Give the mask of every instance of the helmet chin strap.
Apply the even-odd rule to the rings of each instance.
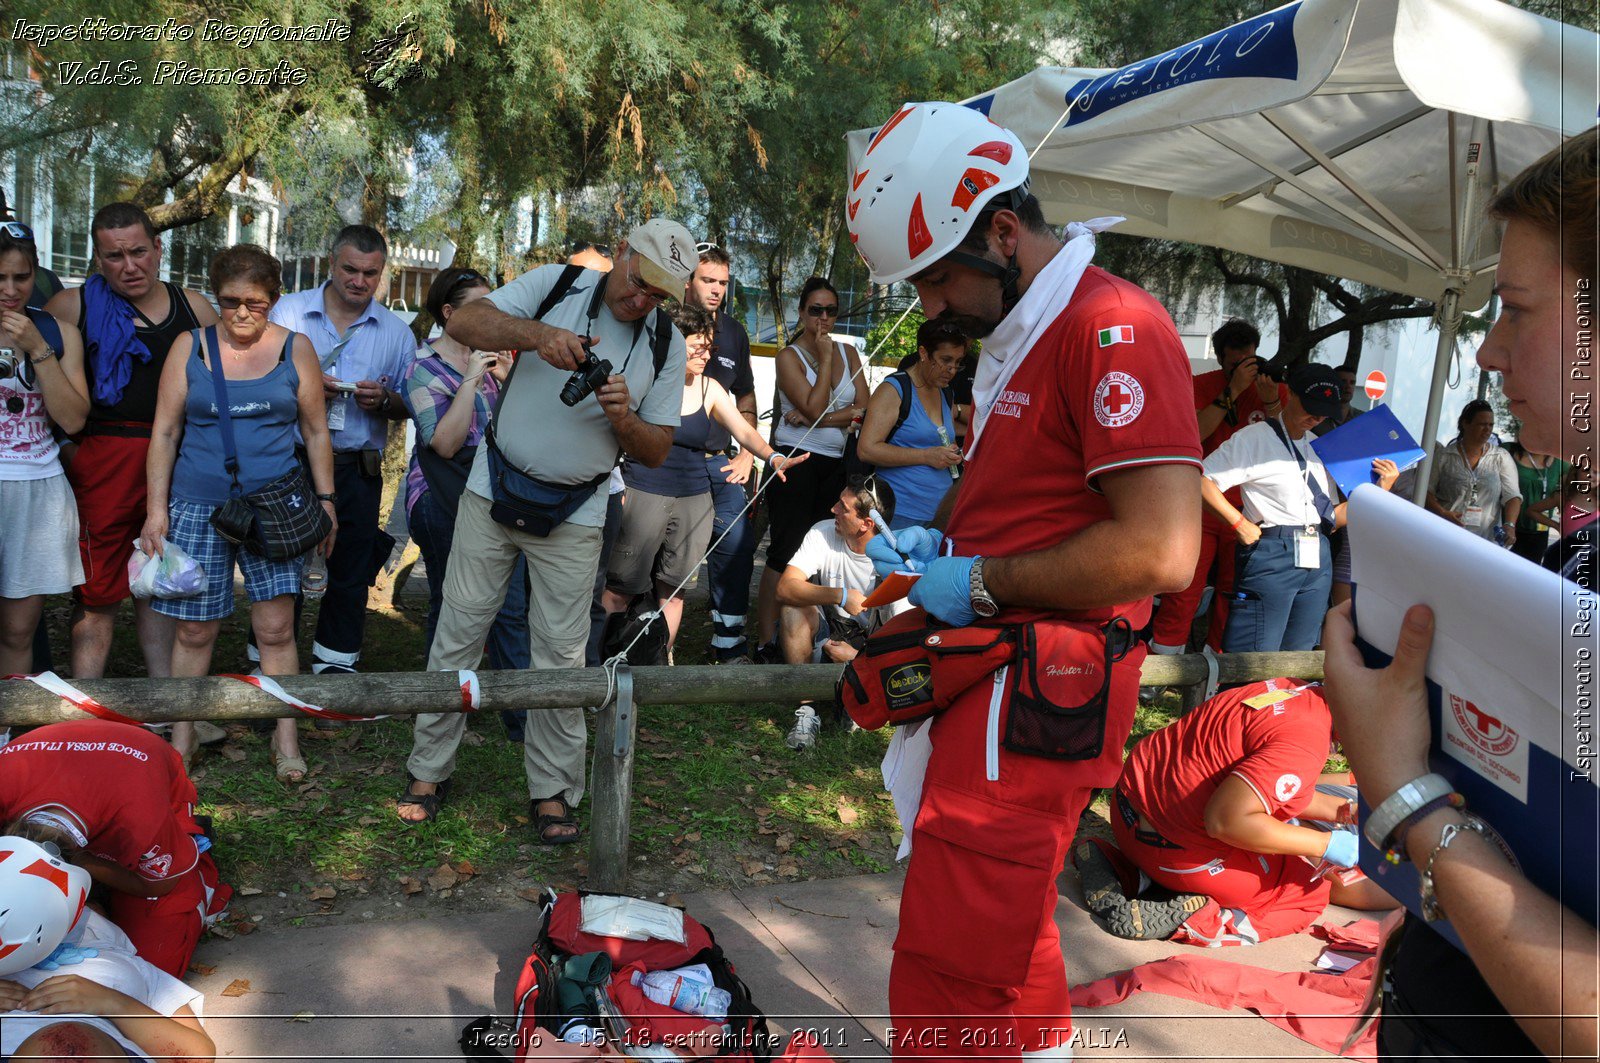
[[[1002,266],[987,259],[963,250],[958,249],[949,253],[947,257],[963,265],[986,274],[1000,281],[1002,300],[1002,313],[1008,315],[1021,297],[1017,287],[1021,272],[1015,255],[1010,256],[1006,265]]]

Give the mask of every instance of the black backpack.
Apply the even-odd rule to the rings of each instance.
[[[915,388],[907,371],[902,369],[890,374],[885,380],[897,380],[900,385],[899,390],[900,403],[897,417],[884,439],[884,443],[891,443],[896,434],[909,418],[915,393]],[[857,456],[850,472],[865,475],[876,471],[876,467],[863,461]],[[941,389],[944,400],[954,406],[954,389],[948,386]]]

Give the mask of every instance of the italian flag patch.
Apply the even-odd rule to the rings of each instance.
[[[1120,325],[1100,330],[1098,334],[1099,346],[1103,348],[1117,344],[1134,342],[1134,335],[1132,326]]]

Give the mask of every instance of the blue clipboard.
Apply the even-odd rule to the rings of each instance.
[[[1312,447],[1345,497],[1350,497],[1358,485],[1374,483],[1371,467],[1374,460],[1382,458],[1394,461],[1402,472],[1418,464],[1426,455],[1388,406],[1380,405],[1311,442]]]

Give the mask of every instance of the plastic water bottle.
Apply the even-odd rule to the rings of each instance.
[[[952,440],[943,425],[937,425],[936,430],[942,446],[948,446],[952,445]],[[959,480],[961,475],[960,464],[949,467],[948,472],[953,480]]]
[[[725,1020],[732,998],[729,992],[712,985],[668,971],[660,971],[643,974],[635,970],[631,978],[632,984],[641,988],[647,998],[657,1003],[686,1013],[700,1016],[719,1022]]]
[[[320,599],[325,591],[328,580],[328,572],[326,558],[314,550],[308,557],[302,575],[301,590],[305,598],[313,600]]]

